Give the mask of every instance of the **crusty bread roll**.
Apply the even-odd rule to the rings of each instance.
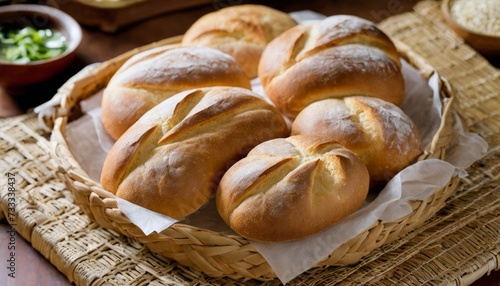
[[[402,102],[404,95],[404,83],[400,67],[401,65],[398,53],[392,41],[371,22],[354,16],[342,15],[328,17],[320,22],[295,26],[274,39],[264,50],[259,65],[258,73],[266,94],[285,115],[292,119],[304,108],[310,103],[327,98],[337,98],[355,95],[364,95],[377,97],[398,105]]]
[[[102,106],[102,121],[107,132],[115,139],[119,138],[124,132],[148,110],[173,95],[185,90],[213,86],[231,86],[242,87],[250,89],[251,85],[240,65],[231,57],[224,53],[208,47],[183,47],[176,45],[171,45],[157,48],[142,52],[129,59],[113,76],[103,93]]]
[[[358,209],[366,198],[369,187],[369,176],[366,167],[360,159],[351,151],[325,137],[307,136],[300,135],[266,141],[252,149],[246,157],[235,164],[223,175],[216,196],[216,203],[218,211],[223,219],[235,232],[250,240],[272,242],[300,239],[323,230],[341,220]]]
[[[248,89],[233,87],[212,87],[181,92],[164,101],[147,112],[118,139],[106,157],[101,175],[101,183],[103,188],[119,197],[141,206],[176,219],[180,219],[192,213],[208,201],[217,188],[218,181],[227,168],[247,153],[251,148],[264,141],[274,138],[288,136],[289,131],[283,118],[277,109]]]
[[[292,135],[304,134],[325,136],[340,143],[347,148],[355,152],[363,161],[369,170],[372,186],[376,186],[385,183],[401,170],[413,162],[422,150],[421,138],[417,129],[412,121],[400,108],[393,104],[377,98],[357,96],[340,99],[327,99],[310,104],[296,118],[292,125]]]
[[[208,46],[216,48],[229,54],[235,58],[242,66],[249,78],[255,78],[257,75],[257,67],[263,50],[268,43],[277,36],[297,24],[288,14],[263,5],[252,5],[248,4],[232,6],[207,14],[198,19],[188,30],[183,37],[182,44],[187,45]]]

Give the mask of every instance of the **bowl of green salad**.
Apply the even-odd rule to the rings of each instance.
[[[47,80],[61,72],[70,65],[76,55],[76,51],[82,39],[82,32],[78,23],[69,15],[55,8],[39,4],[15,4],[0,7],[0,86],[13,87],[31,85]]]

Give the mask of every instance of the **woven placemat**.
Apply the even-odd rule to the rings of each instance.
[[[490,147],[485,157],[468,169],[469,176],[461,181],[456,194],[449,199],[446,206],[422,226],[390,244],[384,245],[353,266],[319,268],[306,272],[288,284],[314,285],[335,284],[419,285],[429,283],[433,285],[467,285],[490,271],[500,268],[500,191],[499,187],[500,151],[500,72],[456,37],[445,25],[439,10],[439,2],[425,1],[417,4],[414,12],[392,17],[381,23],[380,27],[393,37],[406,43],[417,53],[424,57],[445,77],[450,81],[462,105],[462,110],[471,131],[479,134],[487,141]],[[15,214],[8,210],[8,188],[0,188],[0,218],[15,219],[17,231],[72,281],[79,285],[252,285],[280,285],[279,279],[266,282],[234,280],[227,278],[212,278],[183,267],[172,261],[154,256],[142,244],[96,225],[74,205],[72,196],[61,179],[55,176],[49,153],[51,146],[33,113],[0,121],[0,186],[7,186],[7,171],[15,176]]]

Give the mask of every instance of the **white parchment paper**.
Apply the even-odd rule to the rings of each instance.
[[[366,230],[378,220],[391,222],[411,212],[409,201],[426,199],[437,190],[443,187],[455,176],[466,177],[465,169],[483,156],[487,149],[487,143],[477,134],[465,132],[459,117],[456,116],[454,131],[447,154],[446,161],[431,159],[418,162],[408,167],[395,176],[378,195],[370,194],[361,209],[339,223],[319,233],[300,240],[281,243],[270,243],[250,242],[268,262],[284,285],[300,274],[309,269],[325,258],[342,244]],[[82,103],[82,108],[85,113],[81,118],[68,124],[66,138],[75,158],[93,180],[99,181],[103,162],[109,150],[114,142],[104,129],[101,122],[100,102],[102,93],[99,93]],[[424,145],[429,143],[439,126],[441,119],[440,115],[442,107],[438,91],[438,78],[435,74],[427,81],[422,78],[418,71],[403,61],[403,73],[405,81],[405,99],[401,107],[413,120],[421,133]],[[121,199],[117,198],[119,209],[147,235],[153,232],[160,232],[177,222],[176,220],[148,210]],[[181,221],[183,223],[228,234],[233,233],[218,215],[214,201],[212,200],[197,212]],[[292,14],[301,21],[321,18],[321,15],[308,11]],[[254,91],[266,97],[259,81],[256,79],[252,81]]]

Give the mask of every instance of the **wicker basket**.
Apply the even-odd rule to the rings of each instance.
[[[51,145],[51,155],[59,176],[73,193],[76,202],[91,219],[103,227],[115,230],[126,236],[134,238],[148,246],[155,254],[175,260],[181,264],[202,272],[210,276],[268,280],[276,277],[271,267],[247,240],[237,235],[229,235],[203,229],[180,223],[174,225],[160,233],[153,233],[147,236],[124,215],[118,208],[117,202],[111,194],[103,189],[99,183],[92,180],[80,166],[71,152],[65,138],[65,129],[68,122],[80,116],[79,102],[104,88],[113,74],[127,59],[137,53],[150,48],[179,42],[181,37],[174,37],[133,50],[109,61],[92,66],[79,77],[66,83],[58,92],[53,101],[57,101],[52,112],[42,118],[45,125],[52,128]],[[445,202],[455,191],[459,181],[459,177],[453,177],[446,186],[438,190],[426,200],[411,202],[413,212],[393,222],[379,221],[354,238],[342,245],[316,266],[354,264],[375,249],[396,239],[402,235],[420,226],[444,206]],[[441,126],[418,160],[425,160],[431,158],[443,159],[451,137],[453,118],[452,113],[458,106],[450,86],[444,77],[438,76],[440,81],[440,97],[443,105]],[[403,44],[396,41],[400,55],[416,68],[426,78],[437,73],[433,67]]]

